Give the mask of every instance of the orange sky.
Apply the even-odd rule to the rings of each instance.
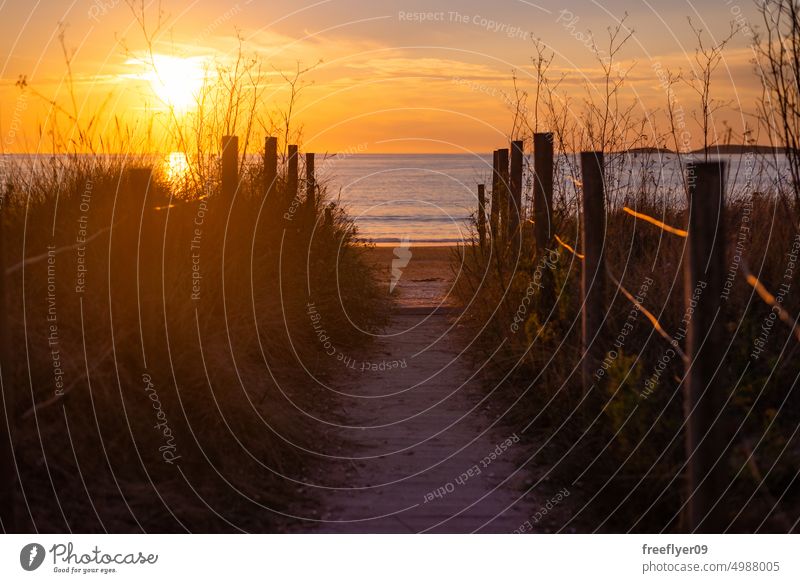
[[[567,11],[565,2],[502,1],[493,4],[468,0],[433,3],[419,1],[367,3],[354,0],[324,0],[302,4],[281,0],[224,2],[163,0],[162,25],[154,42],[154,52],[188,61],[169,61],[163,84],[177,96],[193,77],[186,71],[200,62],[231,64],[241,37],[245,54],[263,63],[263,112],[274,112],[286,102],[287,90],[279,74],[322,61],[304,77],[309,84],[302,92],[294,118],[302,123],[305,148],[319,152],[433,152],[490,151],[505,141],[511,126],[508,97],[514,70],[523,89],[532,88],[532,38],[539,38],[557,54],[551,71],[565,77],[560,88],[573,100],[576,116],[587,90],[602,77],[588,43],[589,30],[604,44],[606,28],[628,11],[627,25],[635,31],[619,58],[625,69],[632,68],[621,99],[636,104],[635,116],[656,115],[668,99],[659,81],[658,67],[690,72],[694,44],[687,16],[717,39],[726,35],[731,19],[752,28],[756,18],[750,3],[716,0],[670,3],[668,8],[653,3],[610,0],[602,4],[578,3]],[[49,151],[51,140],[45,135],[53,119],[51,98],[62,108],[60,133],[70,133],[73,104],[58,36],[61,22],[72,58],[74,107],[83,126],[95,115],[97,136],[108,135],[117,123],[143,131],[145,117],[156,114],[150,142],[165,143],[159,136],[167,116],[154,73],[135,61],[145,53],[145,37],[131,7],[123,0],[38,1],[29,3],[7,2],[0,7],[2,69],[0,76],[0,132],[3,152]],[[760,92],[752,70],[750,40],[746,29],[731,41],[715,78],[715,96],[733,103],[717,116],[718,128],[723,120],[739,132]],[[691,89],[681,84],[674,96],[687,115],[698,106]],[[145,2],[146,30],[153,32],[158,13],[157,2]],[[26,75],[29,88],[23,92],[14,85],[20,75]],[[696,126],[691,122],[691,141],[700,144]],[[257,127],[254,134],[258,143],[265,132]]]

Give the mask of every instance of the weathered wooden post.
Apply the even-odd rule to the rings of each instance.
[[[277,172],[278,164],[277,141],[276,137],[269,136],[265,140],[264,171],[265,191],[267,196],[273,195],[277,186]]]
[[[500,232],[504,235],[508,233],[510,202],[509,179],[509,148],[498,149],[498,172],[500,219]],[[507,241],[508,237],[504,236],[504,240]]]
[[[584,391],[588,391],[592,383],[593,376],[604,358],[602,336],[603,323],[605,318],[605,269],[604,248],[606,228],[605,196],[604,191],[604,156],[602,152],[581,152],[582,185],[583,183],[582,217],[583,249],[584,255],[581,286],[583,303],[582,316],[582,378]]]
[[[7,313],[4,238],[4,221],[7,198],[12,194],[10,185],[4,194],[0,210],[0,374],[2,379],[0,406],[0,421],[2,425],[0,432],[0,485],[0,529],[5,533],[16,532],[15,509],[15,494],[17,486],[17,471],[14,463],[13,442],[15,399],[10,369],[11,363],[9,352],[9,337]]]
[[[288,151],[287,174],[287,181],[286,179],[287,189],[286,197],[287,199],[286,204],[292,205],[298,193],[298,145],[288,145]]]
[[[305,153],[306,179],[306,203],[309,209],[311,209],[312,215],[316,205],[316,192],[315,169],[315,153]]]
[[[482,250],[485,246],[486,238],[486,212],[485,189],[485,184],[478,184],[478,197],[477,226],[479,240],[479,244]]]
[[[534,172],[533,191],[535,239],[537,255],[540,261],[552,246],[554,231],[552,221],[554,157],[553,152],[553,133],[534,133]],[[555,300],[554,278],[550,269],[544,269],[540,291],[540,313],[545,316],[552,307]]]
[[[688,246],[684,280],[686,310],[692,309],[692,317],[688,328],[686,344],[687,367],[684,398],[686,422],[687,488],[686,518],[689,530],[694,532],[718,533],[725,529],[724,504],[719,503],[725,484],[725,439],[723,409],[726,401],[725,392],[719,381],[719,369],[724,354],[723,319],[720,314],[725,268],[725,231],[724,216],[725,166],[722,161],[688,164],[689,204]]]
[[[524,142],[520,140],[512,142],[510,169],[509,202],[509,219],[507,227],[507,236],[509,241],[514,241],[516,246],[514,251],[518,252],[521,248],[521,228],[523,177]]]
[[[114,312],[114,321],[119,323],[119,336],[128,336],[140,345],[143,367],[147,357],[146,337],[153,321],[158,319],[158,315],[141,307],[143,303],[142,294],[151,289],[160,290],[161,265],[149,265],[150,261],[159,261],[163,240],[155,233],[154,208],[156,204],[152,191],[153,167],[126,168],[123,193],[118,220],[119,227],[112,227],[112,274],[117,273],[112,280],[110,296]],[[148,273],[148,285],[142,286],[140,279],[143,273]],[[130,310],[131,305],[140,306],[138,310]]]
[[[306,191],[305,200],[303,208],[303,218],[307,229],[309,233],[313,230],[316,214],[316,193],[315,170],[315,157],[314,153],[305,153],[305,187]]]
[[[237,190],[239,181],[238,168],[238,136],[222,136],[222,154],[221,171],[222,193],[224,198],[228,201],[232,200]]]
[[[491,212],[490,217],[490,228],[493,246],[497,244],[499,232],[500,208],[500,177],[498,159],[498,150],[493,151],[492,182]]]

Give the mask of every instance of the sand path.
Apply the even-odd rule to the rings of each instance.
[[[539,487],[518,504],[514,501],[536,478],[527,469],[515,473],[524,446],[513,430],[499,422],[493,426],[498,414],[481,388],[475,363],[463,351],[468,339],[457,324],[457,311],[448,303],[448,253],[442,249],[415,252],[398,285],[400,294],[389,326],[337,381],[337,390],[349,393],[344,406],[345,423],[350,426],[335,429],[336,437],[349,444],[327,481],[343,489],[322,491],[322,520],[315,529],[322,532],[512,532],[530,520],[553,493]],[[375,263],[386,266],[387,286],[392,250],[377,250]]]

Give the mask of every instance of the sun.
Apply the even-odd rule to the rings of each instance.
[[[146,59],[138,59],[133,62],[145,67],[145,72],[139,77],[149,82],[151,88],[155,95],[164,105],[182,113],[195,108],[199,96],[207,75],[206,59],[199,57],[185,58],[156,54]]]
[[[190,167],[187,155],[183,152],[172,152],[165,156],[163,165],[167,180],[172,184],[176,184],[185,181],[189,178],[190,171]]]

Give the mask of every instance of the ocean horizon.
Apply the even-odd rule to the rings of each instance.
[[[424,154],[418,153],[388,154],[357,152],[317,154],[316,173],[318,183],[325,188],[329,200],[339,202],[357,226],[357,239],[380,246],[404,244],[419,246],[457,245],[472,239],[471,223],[478,207],[477,186],[485,183],[487,208],[491,198],[492,153],[457,154],[453,153]],[[609,205],[634,204],[642,192],[648,193],[648,200],[674,208],[686,208],[683,180],[687,160],[699,160],[699,155],[678,157],[675,153],[659,152],[632,153],[606,156]],[[712,156],[727,162],[728,200],[735,200],[748,192],[773,193],[788,176],[789,168],[783,154],[744,153]],[[561,199],[563,208],[577,210],[580,176],[577,154],[556,156],[554,196]],[[46,169],[44,162],[54,159],[53,154],[5,154],[0,157],[3,166],[33,159]],[[531,208],[532,159],[525,157],[523,183],[523,208]],[[164,170],[170,173],[171,155],[162,157]],[[255,164],[260,157],[254,153],[250,158]],[[137,160],[143,156],[129,156]]]
[[[327,187],[330,198],[340,201],[357,225],[359,238],[380,245],[398,244],[405,240],[412,245],[455,245],[471,238],[470,222],[478,207],[477,186],[485,183],[488,207],[491,188],[492,154],[394,154],[359,153],[327,156],[316,163],[322,169],[319,178]],[[686,208],[683,182],[685,155],[682,161],[673,153],[630,154],[618,157],[616,165],[607,162],[610,204],[632,204],[641,192],[649,193],[650,200],[673,207]],[[750,191],[773,192],[788,169],[782,156],[778,159],[764,154],[724,154],[712,158],[726,160],[729,200],[735,200]],[[555,196],[565,198],[568,207],[577,203],[580,173],[577,155],[557,157],[555,177]],[[530,209],[532,184],[531,159],[526,157],[523,181],[523,206]]]

